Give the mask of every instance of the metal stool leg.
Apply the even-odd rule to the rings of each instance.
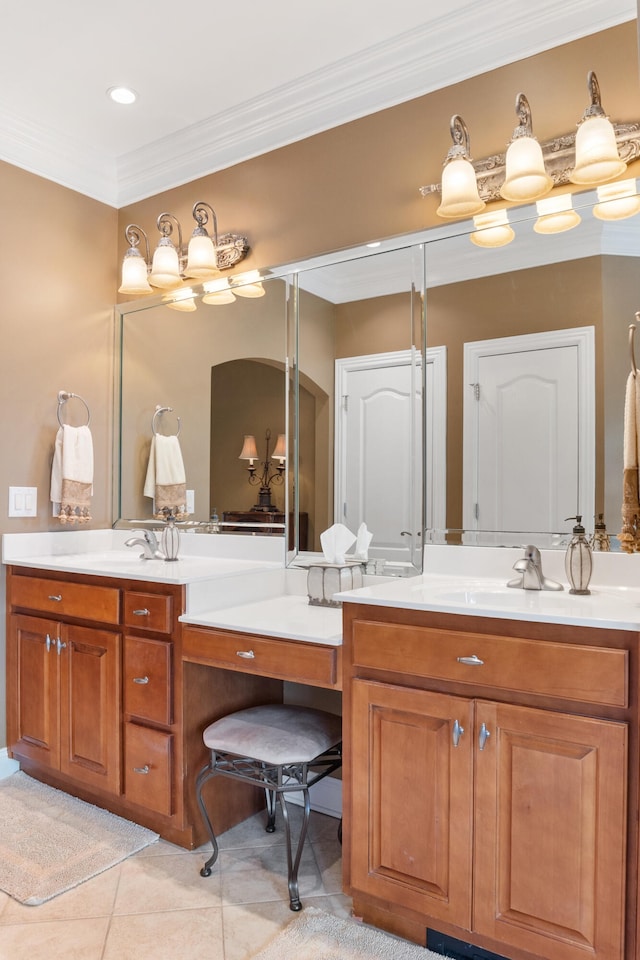
[[[202,796],[202,791],[204,784],[216,774],[216,769],[210,763],[200,771],[196,781],[196,792],[198,804],[206,827],[210,837],[213,849],[211,857],[206,861],[200,871],[201,877],[207,877],[211,875],[211,869],[217,859],[219,851],[216,836]]]
[[[288,879],[288,885],[290,900],[290,909],[296,912],[302,909],[299,893],[298,871],[308,828],[310,813],[310,800],[309,791],[306,787],[302,790],[304,798],[304,809],[302,826],[298,841],[295,857],[293,856],[290,823],[285,795],[285,791],[280,792],[279,796],[285,827],[287,851]]]
[[[266,805],[267,813],[267,824],[265,828],[266,832],[271,833],[275,832],[276,810],[276,795],[274,791],[268,788],[265,788]]]

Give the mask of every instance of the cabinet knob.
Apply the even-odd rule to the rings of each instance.
[[[134,615],[139,616],[147,616],[151,613],[150,612],[147,608],[144,608],[140,609],[135,609],[132,611]]]
[[[50,652],[53,642],[51,639],[50,635],[47,633],[46,635],[45,644],[47,652]]]
[[[457,719],[455,719],[453,726],[452,738],[454,747],[457,747],[459,743],[461,737],[464,733],[464,728],[462,727]]]
[[[485,662],[476,655],[474,654],[470,656],[457,657],[457,661],[464,664],[469,665],[483,665]]]
[[[150,773],[150,767],[147,763],[142,767],[134,767],[133,772],[137,774],[141,774],[146,775]]]
[[[48,598],[50,601],[57,602],[61,602],[62,600],[62,595],[49,595]]]
[[[236,651],[236,656],[246,659],[255,659],[255,654],[252,649],[247,651]]]
[[[60,641],[62,640],[58,637],[56,640],[56,647],[58,655],[60,655],[62,649],[65,649],[67,646],[66,642]]]
[[[134,677],[133,680],[134,683],[143,685],[149,683],[149,679],[147,675],[143,677]]]
[[[486,726],[484,722],[481,725],[478,738],[478,744],[481,751],[485,749],[486,743],[490,736],[490,733]]]

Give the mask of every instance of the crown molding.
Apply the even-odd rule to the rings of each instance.
[[[526,31],[522,19],[522,3],[517,0],[490,0],[482,5],[468,4],[462,8],[342,60],[130,152],[109,158],[63,133],[31,124],[0,106],[0,158],[118,208],[310,136],[528,56],[636,18],[636,0],[543,0],[527,10]]]

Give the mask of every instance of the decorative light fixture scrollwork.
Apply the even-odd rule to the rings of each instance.
[[[166,293],[184,287],[184,281],[190,279],[197,282],[219,278],[222,271],[230,268],[245,259],[250,245],[245,237],[229,233],[219,236],[215,212],[209,203],[198,201],[193,205],[192,214],[196,224],[187,247],[183,243],[181,223],[172,213],[162,212],[156,220],[161,237],[151,259],[149,239],[143,228],[136,224],[128,224],[125,233],[129,246],[123,259],[120,293],[136,296],[162,291]],[[181,297],[178,302],[184,302],[188,298]],[[173,239],[177,233],[177,245]],[[140,249],[144,239],[144,249]]]
[[[508,212],[483,213],[487,204],[502,199],[521,204],[536,202],[539,216],[534,229],[540,233],[560,232],[578,224],[581,218],[572,208],[571,194],[548,197],[555,187],[573,183],[580,186],[597,187],[599,202],[593,212],[602,219],[619,219],[640,212],[640,199],[637,194],[635,180],[618,181],[628,164],[640,157],[640,123],[611,123],[602,106],[599,86],[595,72],[588,73],[589,102],[575,132],[539,143],[533,135],[530,106],[525,94],[519,93],[516,99],[517,126],[505,153],[475,161],[471,159],[469,131],[460,115],[452,116],[450,128],[453,143],[445,159],[441,183],[420,187],[420,193],[424,196],[439,192],[442,198],[436,214],[446,219],[473,217],[476,231],[470,238],[480,246],[498,246],[510,242],[514,234],[508,223]]]

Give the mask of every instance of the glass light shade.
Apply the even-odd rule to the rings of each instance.
[[[149,276],[149,281],[152,285],[161,289],[173,289],[180,285],[182,281],[180,273],[178,253],[172,242],[163,238],[154,252],[151,272]]]
[[[470,161],[462,157],[456,157],[445,164],[443,171],[441,185],[441,202],[436,212],[442,218],[458,218],[471,216],[478,213],[484,209],[486,205],[479,195],[475,171]]]
[[[185,288],[180,294],[174,297],[167,297],[163,298],[163,302],[170,308],[176,310],[184,312],[194,312],[197,308],[193,293],[190,288]]]
[[[614,128],[608,118],[600,116],[593,116],[582,121],[578,127],[575,143],[575,166],[569,178],[573,183],[584,185],[597,185],[614,179],[624,172],[626,165],[620,158],[617,147]]]
[[[203,283],[203,287],[205,294],[202,299],[203,303],[215,305],[231,303],[235,301],[235,297],[229,286],[229,282],[227,277]]]
[[[120,286],[118,292],[123,294],[138,295],[153,293],[152,287],[149,285],[148,278],[147,263],[136,248],[132,248],[124,257],[122,268],[122,281]]]
[[[526,136],[520,136],[513,140],[508,147],[506,155],[506,178],[500,190],[501,196],[508,200],[518,202],[534,201],[548,193],[553,188],[553,179],[546,173],[541,146],[535,138]]]
[[[257,283],[255,284],[246,284],[242,286],[234,287],[234,291],[236,295],[248,298],[258,298],[265,295],[265,291],[262,283]]]
[[[255,437],[251,435],[245,435],[242,450],[239,459],[245,459],[249,460],[252,466],[254,460],[258,460],[258,454],[256,444]]]
[[[488,248],[493,248],[503,246],[511,242],[515,238],[515,233],[509,225],[507,211],[501,210],[478,215],[473,218],[476,232],[470,234],[470,240],[477,246]]]
[[[635,178],[599,186],[597,190],[598,202],[593,209],[594,216],[599,219],[609,221],[628,218],[640,212],[640,195],[638,197]]]
[[[213,242],[208,235],[198,235],[194,233],[189,242],[187,262],[185,270],[185,276],[200,279],[207,279],[218,274],[217,255]]]
[[[533,228],[535,232],[542,234],[560,233],[573,228],[581,222],[581,217],[572,207],[572,199],[570,193],[558,196],[541,199],[536,204],[537,211],[539,216]]]
[[[280,460],[281,464],[286,460],[287,453],[286,446],[286,436],[283,434],[279,434],[277,440],[275,448],[272,454],[272,459],[276,459]]]

